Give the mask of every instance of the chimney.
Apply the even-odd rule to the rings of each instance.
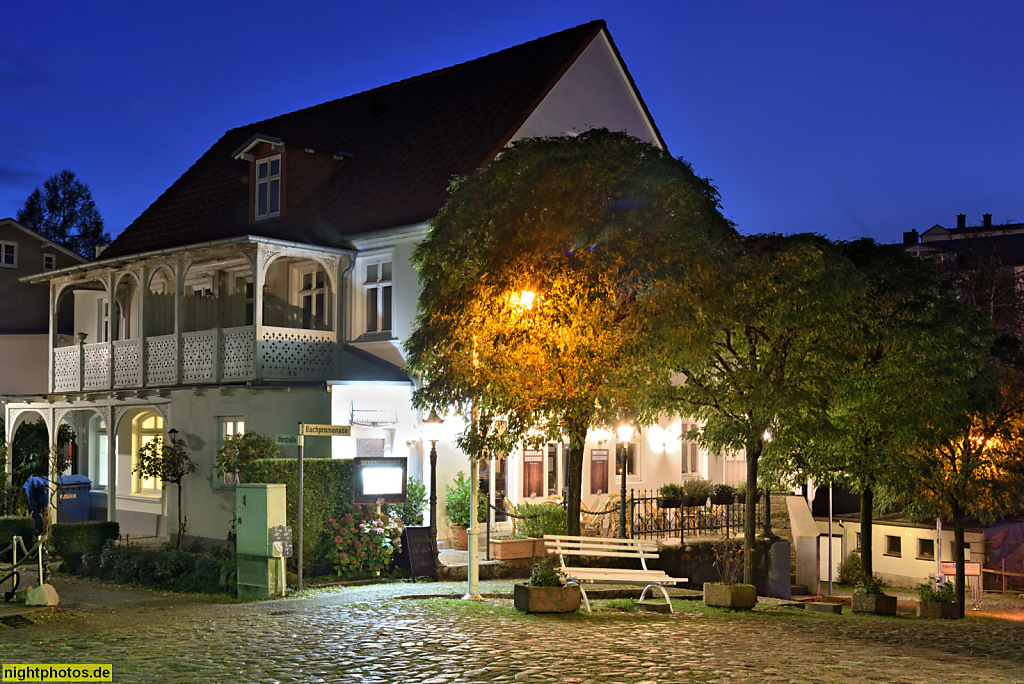
[[[966,214],[957,214],[957,228],[962,229],[966,227]]]
[[[983,215],[983,227],[992,227],[992,213],[987,213]]]
[[[919,235],[917,229],[906,232],[903,233],[903,245],[908,246],[917,245],[919,242]]]

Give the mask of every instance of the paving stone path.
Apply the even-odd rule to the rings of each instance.
[[[1024,623],[1007,621],[924,621],[907,618],[876,618],[812,614],[761,604],[754,613],[738,614],[705,610],[691,601],[674,615],[620,611],[607,607],[590,616],[553,617],[523,616],[511,610],[509,600],[490,600],[474,605],[443,599],[394,599],[397,595],[462,592],[465,585],[420,584],[344,588],[297,599],[242,604],[159,595],[114,609],[83,601],[54,621],[20,629],[0,629],[0,660],[6,663],[112,663],[117,682],[333,682],[447,684],[467,682],[518,682],[667,684],[677,682],[944,682],[1024,682]],[[509,583],[482,583],[482,591],[509,591]]]

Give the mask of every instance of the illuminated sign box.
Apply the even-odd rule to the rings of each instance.
[[[353,487],[355,504],[395,503],[404,503],[407,497],[407,459],[403,457],[382,457],[378,458],[356,457],[354,461],[354,478]]]

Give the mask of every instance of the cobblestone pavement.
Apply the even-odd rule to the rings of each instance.
[[[170,602],[159,595],[114,609],[83,602],[48,622],[21,629],[0,629],[0,653],[5,663],[112,663],[116,681],[189,682],[336,682],[447,684],[462,682],[656,683],[693,682],[1024,682],[1024,627],[1021,622],[986,620],[943,621],[816,614],[761,603],[753,614],[709,611],[694,601],[679,601],[680,611],[672,615],[630,611],[631,602],[601,603],[598,612],[564,617],[518,615],[507,600],[489,599],[479,604],[443,599],[393,599],[402,594],[462,593],[465,584],[401,584],[335,589],[296,599],[242,603],[178,597]],[[509,582],[486,582],[480,588],[486,592],[509,591]]]

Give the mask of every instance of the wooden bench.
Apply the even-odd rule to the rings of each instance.
[[[646,585],[639,600],[644,600],[648,590],[655,586],[660,590],[672,612],[671,602],[665,587],[689,581],[685,578],[674,578],[659,570],[648,570],[646,560],[659,558],[657,543],[651,540],[553,535],[544,535],[546,550],[558,554],[562,571],[570,581],[576,582],[579,586],[587,611],[591,612],[589,599],[584,588],[585,584],[623,584]],[[637,569],[587,567],[570,567],[565,564],[566,556],[594,556],[639,559],[641,568]]]

